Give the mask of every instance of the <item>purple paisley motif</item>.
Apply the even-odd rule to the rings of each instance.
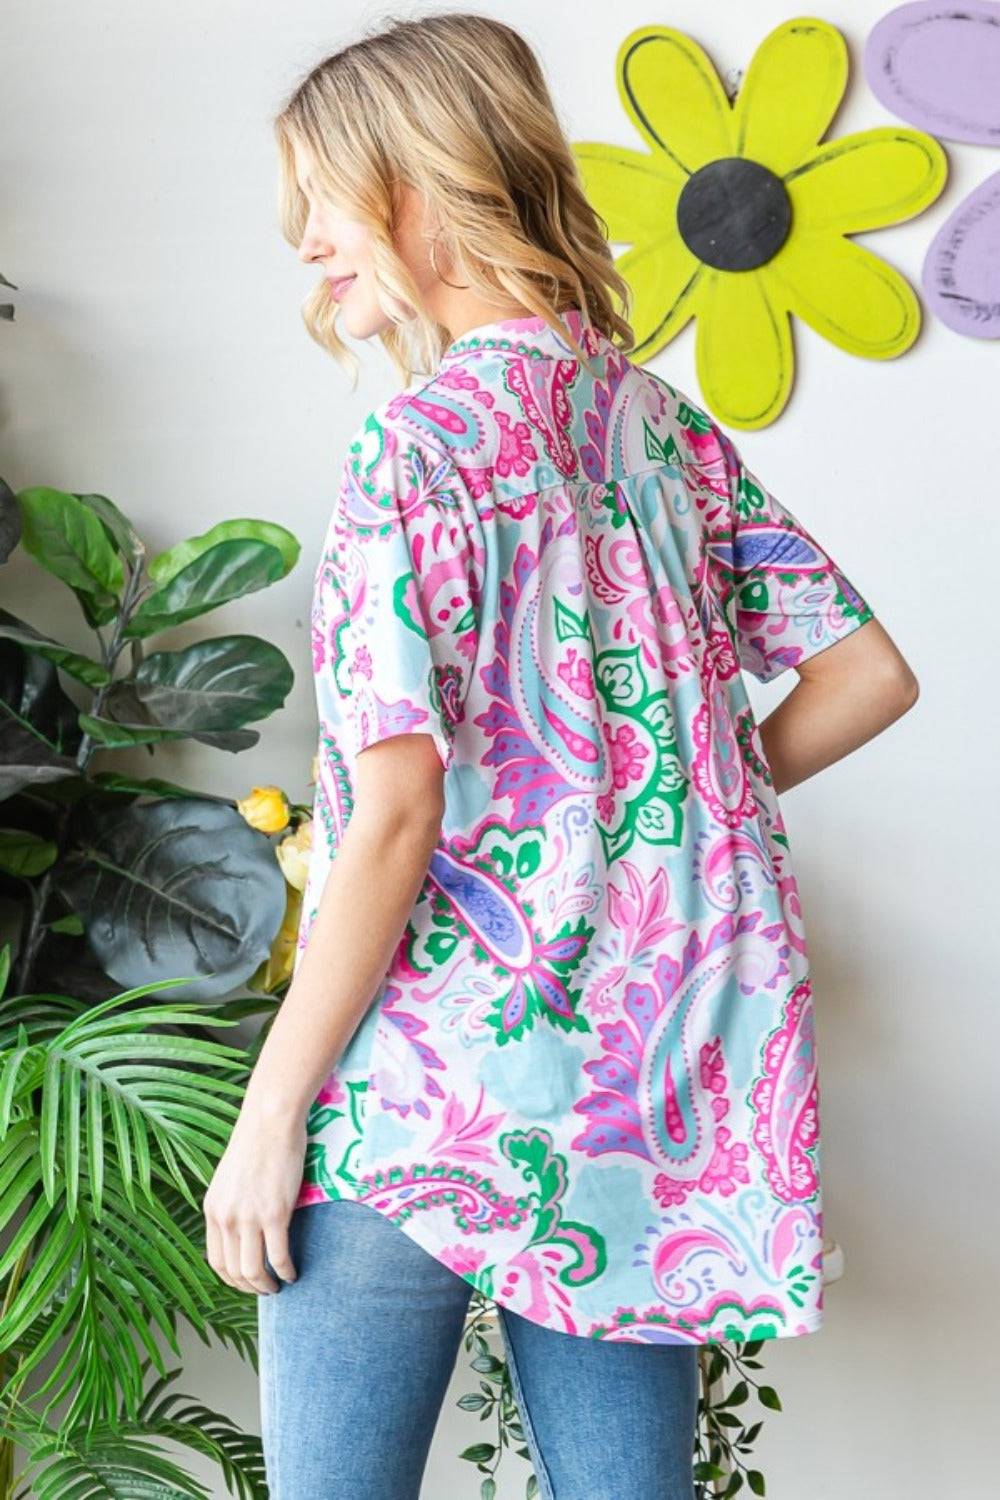
[[[728,914],[713,926],[703,945],[692,931],[678,960],[665,953],[658,958],[650,982],[628,982],[623,995],[624,1019],[597,1026],[605,1049],[603,1056],[582,1065],[598,1087],[573,1106],[590,1122],[571,1144],[594,1158],[607,1153],[626,1153],[659,1165],[671,1181],[694,1186],[708,1178],[717,1147],[711,1087],[705,1088],[699,1075],[700,1047],[707,1038],[709,1006],[731,992],[753,996],[781,965],[781,950],[773,941],[781,935],[758,927],[760,912],[734,917]]]
[[[494,743],[482,758],[483,765],[501,767],[494,778],[495,798],[509,798],[513,807],[507,821],[512,832],[537,823],[554,804],[575,790],[572,784],[556,767],[544,760],[517,712],[509,668],[511,653],[512,627],[519,600],[535,576],[538,560],[531,547],[522,544],[516,550],[512,570],[512,581],[500,580],[500,607],[494,633],[495,657],[481,669],[481,679],[491,695],[490,707],[474,721]]]

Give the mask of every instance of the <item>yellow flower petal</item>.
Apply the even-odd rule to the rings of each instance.
[[[772,306],[764,277],[759,271],[727,272],[706,267],[699,293],[699,314],[696,326],[696,373],[704,400],[724,425],[750,429],[762,427],[774,420],[787,401],[793,379],[793,350],[788,316],[783,308]]]
[[[822,146],[784,180],[792,202],[795,230],[855,233],[902,221],[920,212],[938,197],[947,179],[947,156],[937,139],[918,130],[892,125],[860,131]]]
[[[764,268],[773,298],[834,344],[852,354],[874,359],[895,358],[912,344],[919,330],[921,318],[919,299],[904,277],[871,251],[849,239],[825,234],[807,235],[803,233],[791,236],[777,257]]]
[[[258,967],[246,982],[248,987],[255,992],[272,993],[293,976],[297,947],[297,940],[303,905],[303,894],[292,886],[286,886],[286,906],[283,921],[273,942],[268,956]]]
[[[834,26],[813,18],[798,18],[780,24],[761,41],[741,82],[734,108],[736,154],[758,161],[781,177],[794,168],[822,137],[833,118],[847,85],[848,55],[844,38]]]
[[[692,38],[672,28],[653,25],[635,29],[621,44],[617,58],[618,91],[625,110],[642,136],[677,168],[689,174],[716,157],[734,154],[731,106],[710,58]]]
[[[587,199],[608,225],[608,241],[631,244],[646,241],[675,230],[677,198],[687,178],[662,152],[646,153],[606,144],[586,142],[574,144],[573,148]]]
[[[287,836],[278,843],[275,850],[276,856],[285,878],[288,883],[301,891],[305,890],[309,869],[309,854],[312,848],[313,825],[311,820],[304,820],[293,834]]]
[[[616,258],[616,267],[629,284],[632,294],[632,305],[629,316],[636,342],[629,357],[638,362],[648,360],[680,331],[697,311],[696,292],[702,272],[702,263],[689,251],[679,234],[637,246]]]
[[[282,788],[272,784],[262,786],[253,786],[248,797],[236,801],[236,809],[250,826],[265,833],[277,832],[286,827],[289,821],[290,809],[288,799]]]

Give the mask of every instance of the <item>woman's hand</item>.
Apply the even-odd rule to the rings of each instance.
[[[236,1289],[267,1294],[279,1289],[264,1267],[264,1251],[277,1274],[286,1282],[297,1279],[289,1254],[288,1225],[301,1182],[306,1146],[305,1120],[265,1118],[244,1106],[202,1201],[206,1225],[206,1259],[222,1280]]]

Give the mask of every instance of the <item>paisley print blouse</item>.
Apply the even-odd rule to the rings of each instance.
[[[315,581],[311,642],[320,731],[313,846],[295,963],[300,962],[325,878],[352,812],[356,757],[370,743],[405,732],[432,735],[445,768],[446,818],[423,886],[382,987],[311,1107],[300,1206],[351,1196],[370,1205],[489,1298],[544,1326],[578,1336],[638,1342],[703,1343],[800,1335],[820,1327],[823,1297],[817,1065],[807,946],[787,835],[741,672],[767,682],[859,628],[873,612],[822,546],[745,465],[731,438],[690,398],[624,355],[572,307],[562,317],[587,354],[586,363],[538,316],[486,323],[452,342],[435,372],[373,411],[350,444]]]

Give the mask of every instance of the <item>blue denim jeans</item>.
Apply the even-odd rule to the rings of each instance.
[[[460,1351],[471,1286],[368,1204],[346,1199],[297,1208],[289,1223],[290,1249],[298,1279],[257,1297],[262,1440],[271,1500],[417,1500],[434,1429]],[[698,1391],[697,1346],[606,1342],[548,1329],[499,1306],[498,1319],[521,1422],[543,1500],[694,1500],[692,1470]],[[453,1500],[477,1500],[481,1475],[470,1464],[465,1493]],[[490,1437],[471,1419],[466,1432],[469,1444]],[[509,1449],[506,1463],[521,1465]]]

